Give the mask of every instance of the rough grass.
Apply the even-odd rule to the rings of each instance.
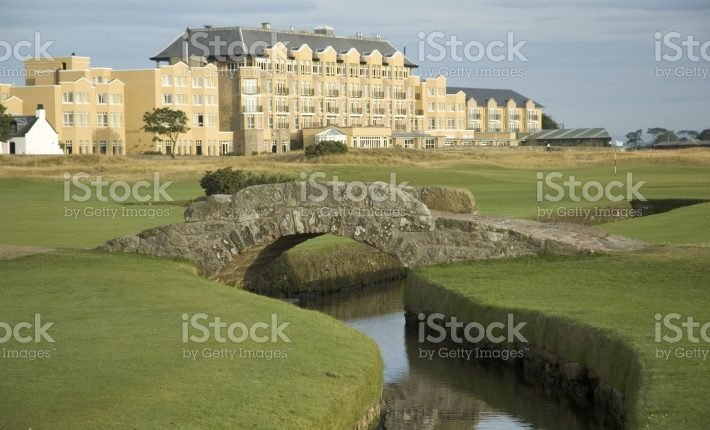
[[[51,357],[32,361],[0,357],[0,428],[26,428],[121,429],[130,428],[351,429],[380,397],[382,382],[382,366],[376,344],[364,335],[321,313],[306,311],[280,301],[265,298],[198,278],[191,266],[163,259],[123,254],[113,255],[76,251],[62,251],[1,262],[0,267],[0,320],[12,324],[33,319],[34,313],[41,313],[43,323],[55,322],[49,332],[57,342],[21,344],[10,340],[0,350],[49,349]],[[248,340],[239,344],[216,342],[214,338],[203,344],[181,342],[183,313],[202,313],[222,317],[221,321],[251,323],[271,320],[271,314],[277,314],[279,322],[291,322],[285,332],[292,343],[258,343]],[[234,359],[202,358],[195,360],[183,358],[183,348],[204,349],[286,350],[288,357],[272,360],[249,358]]]
[[[530,322],[525,335],[531,334],[531,342],[549,346],[570,360],[578,360],[594,369],[608,381],[634,399],[633,391],[641,381],[640,398],[631,411],[631,428],[656,429],[700,429],[705,427],[710,415],[705,402],[710,396],[710,386],[701,382],[706,377],[708,360],[671,357],[668,361],[656,357],[657,349],[710,349],[710,345],[690,343],[687,339],[675,344],[655,343],[654,314],[680,313],[684,318],[691,316],[702,323],[710,321],[710,289],[707,284],[710,274],[710,249],[665,247],[647,252],[590,258],[553,257],[457,264],[419,269],[417,273],[451,293],[411,289],[407,293],[406,302],[443,312],[468,312],[468,318],[475,318],[482,309],[492,312],[512,312]],[[640,378],[636,377],[637,369],[619,341],[631,346],[639,358]],[[455,296],[457,300],[446,299]]]

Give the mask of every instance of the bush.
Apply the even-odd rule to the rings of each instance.
[[[205,191],[205,195],[222,194],[234,194],[244,188],[254,185],[291,182],[295,179],[288,176],[279,174],[257,173],[241,170],[234,170],[230,167],[219,169],[215,171],[207,171],[205,176],[200,181],[200,185]]]
[[[342,154],[347,153],[348,149],[347,145],[345,143],[333,141],[323,141],[313,145],[309,146],[305,148],[304,152],[306,157],[317,157],[322,155],[333,154]]]
[[[143,155],[165,155],[160,151],[145,151],[144,150]]]

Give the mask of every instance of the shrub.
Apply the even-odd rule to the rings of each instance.
[[[347,152],[348,148],[346,144],[341,142],[333,141],[322,141],[313,145],[306,147],[304,151],[306,157],[317,157],[322,155],[333,154],[343,154]]]
[[[165,155],[160,151],[145,151],[144,150],[143,155]]]
[[[211,171],[207,171],[205,175],[200,181],[200,185],[205,191],[205,195],[222,194],[234,194],[244,188],[254,185],[291,182],[295,179],[288,176],[279,174],[257,173],[241,170],[233,170],[229,167]]]

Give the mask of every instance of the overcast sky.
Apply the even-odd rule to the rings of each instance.
[[[158,52],[189,26],[258,26],[261,21],[270,21],[274,28],[310,29],[321,24],[333,26],[338,35],[379,33],[399,49],[406,47],[408,57],[419,64],[421,74],[448,73],[450,85],[513,89],[543,104],[546,112],[568,127],[605,127],[617,138],[637,128],[662,127],[678,130],[710,128],[710,42],[706,47],[706,56],[693,63],[684,52],[679,61],[655,61],[656,33],[680,32],[683,39],[691,36],[701,44],[710,40],[710,0],[575,0],[401,1],[363,0],[344,2],[320,0],[303,1],[265,0],[260,2],[209,0],[179,4],[175,1],[44,1],[22,0],[5,9],[0,35],[0,58],[19,41],[33,41],[38,31],[43,42],[54,41],[47,51],[53,56],[75,54],[92,57],[92,65],[117,69],[154,67],[148,58]],[[448,50],[441,61],[438,45],[453,37],[461,42],[486,45],[495,41],[523,43],[511,62],[472,58],[455,61],[456,53]],[[0,63],[0,82],[22,82],[7,75],[20,66],[16,60],[8,59]],[[695,76],[679,76],[678,66],[689,67]],[[434,39],[420,50],[422,37]],[[661,54],[677,54],[671,47],[665,47]],[[657,77],[665,70],[670,70],[670,77]],[[513,72],[523,76],[503,78]],[[485,77],[483,73],[494,73],[496,77]]]

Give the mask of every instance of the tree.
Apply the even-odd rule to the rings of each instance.
[[[639,146],[642,141],[643,130],[642,129],[638,129],[638,130],[631,132],[627,133],[625,137],[626,137],[627,141],[627,145],[632,146]]]
[[[175,159],[175,150],[177,141],[180,135],[185,133],[191,129],[188,126],[188,118],[184,111],[180,110],[173,110],[169,108],[154,108],[152,112],[146,112],[143,117],[144,124],[143,130],[150,133],[154,133],[153,141],[161,141],[168,140],[171,144],[171,156]]]
[[[646,133],[652,136],[652,143],[656,143],[658,140],[659,136],[668,132],[668,130],[664,128],[654,127],[656,128],[649,128]]]
[[[12,116],[5,113],[7,108],[0,103],[0,142],[7,142],[10,138],[9,131],[10,133],[10,125],[12,120]]]
[[[697,137],[698,140],[710,140],[710,129],[704,129]]]
[[[542,115],[542,129],[549,130],[556,129],[560,129],[559,125],[551,116],[544,113]]]
[[[684,137],[679,138],[681,141],[685,141],[696,138],[697,137],[699,133],[697,131],[689,130],[679,130],[677,134]]]
[[[655,139],[653,143],[665,142],[674,141],[678,141],[679,139],[677,135],[671,130],[667,130],[657,135],[656,135]]]

